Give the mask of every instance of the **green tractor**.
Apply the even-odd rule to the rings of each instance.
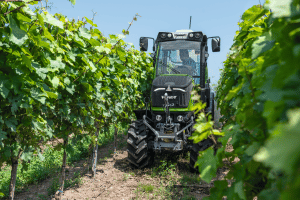
[[[128,160],[134,168],[143,168],[153,164],[155,152],[160,152],[169,153],[170,155],[190,152],[190,171],[195,172],[199,171],[194,166],[198,156],[199,151],[203,151],[214,144],[212,140],[208,138],[196,144],[191,140],[187,139],[192,135],[196,116],[192,110],[193,102],[191,97],[193,88],[200,85],[199,93],[201,96],[201,101],[206,103],[205,114],[210,113],[214,119],[214,94],[210,88],[210,82],[207,78],[207,64],[208,52],[207,39],[212,38],[212,52],[220,52],[220,37],[208,37],[200,31],[194,32],[191,30],[179,30],[175,32],[159,32],[156,41],[154,38],[144,37],[140,37],[140,47],[141,51],[147,51],[148,47],[148,39],[153,39],[153,49],[154,53],[151,54],[154,60],[153,64],[155,69],[154,71],[151,92],[151,97],[147,102],[145,98],[146,110],[134,110],[137,120],[132,123],[128,131],[127,147],[128,155]],[[150,103],[149,108],[146,106]]]

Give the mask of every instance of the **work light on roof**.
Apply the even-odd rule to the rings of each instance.
[[[193,33],[189,33],[189,37],[191,38],[195,35]]]
[[[168,38],[171,38],[172,36],[172,34],[170,32],[168,35]]]
[[[201,34],[200,33],[196,33],[195,36],[195,38],[200,38]]]
[[[162,33],[161,36],[161,38],[166,38],[166,33]]]

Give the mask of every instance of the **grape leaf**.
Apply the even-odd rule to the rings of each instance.
[[[11,15],[8,15],[9,23],[10,21],[10,26],[11,30],[12,30],[10,35],[9,40],[10,41],[19,46],[23,45],[28,38],[28,37],[25,31],[21,30],[17,24],[16,22]]]
[[[212,178],[216,176],[217,166],[217,162],[214,156],[214,152],[213,149],[210,148],[206,150],[204,154],[203,152],[202,155],[197,161],[194,165],[199,167],[199,170],[201,179],[208,183],[210,182]]]
[[[76,4],[76,0],[69,0],[74,6]]]
[[[60,21],[54,18],[54,16],[48,13],[47,14],[43,13],[41,14],[40,14],[43,18],[45,23],[48,23],[49,24],[60,28],[63,29],[63,22]]]
[[[4,84],[8,81],[6,81],[2,79],[2,81],[0,78],[0,93],[3,98],[7,98],[9,93],[9,89],[5,87],[5,85]]]
[[[300,127],[300,109],[289,110],[288,113],[289,122],[285,124],[280,124],[276,126],[273,132],[273,137],[268,140],[265,146],[261,148],[257,154],[255,154],[254,159],[259,162],[262,162],[269,166],[270,166],[276,170],[282,170],[289,174],[291,174],[293,170],[298,162],[297,158],[299,158],[298,154],[300,151],[300,133],[299,135]]]
[[[87,28],[81,28],[83,27],[79,28],[79,36],[82,37],[83,37],[89,40],[90,38],[91,40],[91,35],[88,30]]]
[[[291,15],[292,8],[292,4],[293,0],[283,0],[285,1],[279,0],[271,0],[273,1],[268,1],[270,2],[266,5],[266,9],[267,8],[272,10],[273,17],[278,18],[283,17],[287,17]]]
[[[97,27],[97,24],[94,24],[92,20],[91,20],[86,17],[85,16],[86,21],[90,24],[95,27]]]
[[[51,81],[52,83],[54,88],[57,88],[59,84],[60,81],[58,77],[56,75]]]

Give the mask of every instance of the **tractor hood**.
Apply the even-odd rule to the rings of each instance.
[[[189,104],[191,93],[193,86],[193,82],[191,77],[187,76],[158,76],[160,77],[156,77],[153,81],[151,92],[152,92],[152,106],[155,107],[163,107],[164,101],[163,97],[166,92],[168,95],[169,103],[171,104],[170,108],[187,108]]]

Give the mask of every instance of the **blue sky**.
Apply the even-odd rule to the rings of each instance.
[[[139,49],[139,38],[145,36],[156,38],[159,31],[173,32],[180,29],[188,29],[190,16],[192,16],[192,22],[191,29],[194,31],[201,31],[208,36],[221,36],[221,52],[211,52],[211,41],[209,41],[208,73],[212,83],[215,84],[220,77],[220,70],[223,66],[222,62],[226,60],[226,56],[233,42],[234,35],[238,29],[238,22],[243,12],[254,5],[263,4],[266,0],[200,0],[196,1],[190,0],[181,1],[177,0],[154,0],[150,1],[136,0],[77,0],[75,7],[68,0],[47,0],[53,3],[53,8],[48,12],[53,13],[60,13],[70,18],[81,19],[85,16],[91,19],[94,16],[92,10],[97,13],[94,19],[94,23],[98,24],[98,28],[106,37],[110,34],[119,34],[122,30],[127,28],[136,12],[141,16],[134,22],[129,31],[130,33],[124,41],[133,43],[136,49]],[[148,52],[152,52],[150,47]]]

